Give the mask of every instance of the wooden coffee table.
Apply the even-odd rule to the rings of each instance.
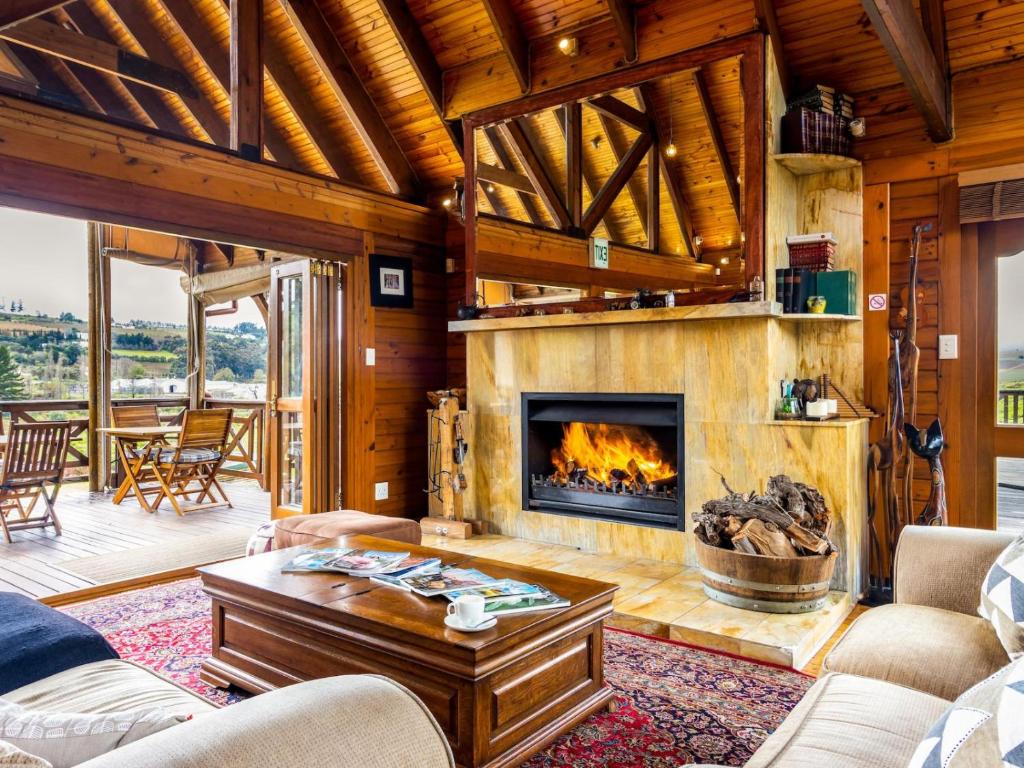
[[[423,547],[413,547],[374,537],[351,536],[327,545],[404,551],[440,557],[444,563],[477,568],[496,578],[512,578],[542,585],[572,601],[569,608],[500,617],[495,628],[472,634],[449,630],[443,623],[447,601],[443,596],[428,599],[364,579],[335,574],[281,574],[280,567],[303,548],[299,547],[199,568],[204,588],[213,600],[213,655],[203,664],[201,679],[220,688],[233,684],[254,694],[305,680],[345,674],[382,674],[408,687],[422,699],[445,731],[459,765],[466,768],[515,766],[609,702],[613,693],[603,685],[603,620],[611,614],[615,585]]]

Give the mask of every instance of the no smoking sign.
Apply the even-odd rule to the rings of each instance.
[[[869,294],[868,307],[870,311],[882,311],[887,309],[888,301],[888,297],[886,293],[875,293],[873,294]]]

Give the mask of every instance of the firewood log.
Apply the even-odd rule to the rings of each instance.
[[[732,543],[739,550],[738,540],[749,542],[756,554],[777,557],[798,557],[799,553],[784,533],[771,523],[767,523],[755,518],[744,523],[738,533],[732,537]]]

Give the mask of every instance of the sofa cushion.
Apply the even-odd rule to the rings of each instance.
[[[744,768],[899,768],[903,768],[934,721],[949,705],[949,701],[894,684],[851,675],[827,674],[816,682],[779,728],[762,745]]]
[[[0,629],[0,696],[12,690],[62,671],[91,662],[118,658],[118,654],[100,634],[83,623],[26,596],[2,591],[0,595],[0,615],[3,619]]]
[[[0,765],[4,768],[52,768],[51,764],[42,758],[29,754],[7,742],[0,740]]]
[[[875,608],[864,613],[856,620],[823,662],[822,671],[840,672],[888,681],[953,700],[971,686],[1002,668],[1010,661],[988,622],[978,617],[925,606],[897,604]]]
[[[409,519],[370,514],[354,510],[340,510],[317,514],[289,517],[277,521],[274,537],[274,549],[280,549],[302,545],[310,545],[347,535],[370,535],[416,545],[421,543],[421,530],[418,523]]]
[[[130,710],[161,708],[170,714],[183,715],[206,713],[217,709],[213,704],[148,670],[126,661],[114,660],[96,662],[68,670],[7,693],[3,698],[29,709],[58,712],[107,713]]]
[[[990,621],[1003,646],[1012,659],[1024,655],[1024,536],[1019,536],[1000,555],[989,571],[982,586],[979,613]]]
[[[937,721],[919,746],[907,768],[986,768],[990,766],[1024,766],[1024,657],[964,693]]]
[[[54,768],[72,768],[86,761],[185,721],[186,715],[169,715],[162,708],[101,714],[61,713],[26,709],[19,705],[0,699],[0,737],[14,746],[47,761]]]

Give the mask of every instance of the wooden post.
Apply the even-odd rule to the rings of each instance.
[[[345,449],[343,487],[343,503],[346,508],[372,513],[376,509],[374,488],[376,476],[375,447],[375,367],[367,364],[367,349],[375,347],[375,310],[371,304],[369,258],[375,247],[375,239],[372,233],[364,233],[363,254],[348,264],[345,281],[344,332],[345,356],[345,398],[344,421]]]
[[[464,305],[468,307],[477,305],[476,279],[476,242],[476,190],[477,186],[476,175],[475,125],[467,122],[464,126],[464,146],[463,151],[465,175],[464,181],[463,212],[465,235],[465,290]]]
[[[206,366],[206,346],[205,342],[206,328],[205,306],[198,299],[190,294],[187,299],[188,304],[187,319],[186,376],[189,404],[191,409],[198,409],[203,407],[205,396]],[[190,259],[189,274],[191,278],[197,273],[195,247],[190,244],[193,253]]]
[[[580,231],[583,212],[583,200],[582,196],[583,178],[582,125],[582,108],[580,102],[574,101],[565,105],[562,114],[564,121],[564,135],[566,147],[567,194],[566,199],[570,222],[570,232],[575,233]]]
[[[256,161],[262,159],[262,149],[264,144],[263,127],[263,0],[230,0],[230,77],[231,123],[230,127],[231,147],[245,159]]]
[[[741,229],[744,236],[745,279],[747,287],[756,275],[764,279],[764,218],[766,143],[765,114],[765,38],[759,35],[741,58],[740,69],[744,109],[743,135],[746,149],[743,160]]]
[[[87,226],[88,260],[88,295],[89,301],[88,324],[89,341],[88,346],[88,395],[89,401],[88,416],[89,420],[87,454],[89,458],[89,487],[92,492],[99,492],[106,486],[109,473],[109,444],[107,438],[97,430],[109,424],[111,370],[109,349],[110,325],[110,280],[109,265],[102,255],[102,225],[90,221]]]

